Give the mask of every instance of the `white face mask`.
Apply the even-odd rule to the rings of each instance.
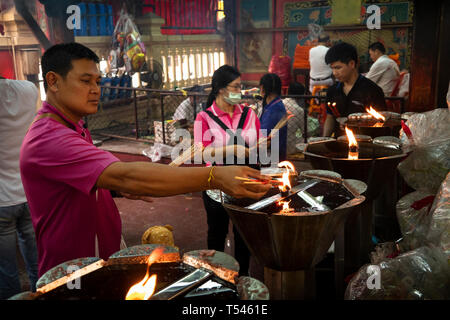
[[[230,92],[229,91],[228,96],[224,96],[224,100],[228,103],[232,105],[233,105],[237,104],[241,102],[242,98],[241,92],[236,93],[234,92]]]

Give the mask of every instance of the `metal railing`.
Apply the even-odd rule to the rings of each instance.
[[[131,97],[104,102],[100,102],[98,113],[84,117],[87,126],[94,137],[117,138],[136,141],[147,142],[159,141],[165,144],[170,143],[166,120],[172,120],[174,116],[185,115],[185,119],[188,124],[194,122],[198,113],[205,107],[208,94],[207,92],[200,93],[196,92],[174,91],[155,89],[112,86],[101,86],[102,90],[127,90],[132,91]],[[302,132],[302,137],[305,144],[310,134],[308,130],[308,104],[311,99],[317,99],[321,102],[325,102],[326,97],[322,96],[302,95],[283,95],[282,98],[293,98],[303,111]],[[243,102],[254,106],[260,105],[260,100],[253,96],[244,95]],[[389,101],[400,101],[400,113],[404,112],[405,101],[404,97],[385,97]],[[161,132],[155,132],[155,125],[161,123]],[[182,104],[188,97],[192,98],[191,102]],[[210,86],[205,84],[204,89]]]

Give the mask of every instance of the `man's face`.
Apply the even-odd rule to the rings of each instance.
[[[379,57],[378,50],[375,50],[369,49],[369,53],[371,60],[375,62],[378,58]]]
[[[343,82],[347,81],[350,77],[355,68],[355,62],[352,60],[347,64],[340,61],[332,62],[330,65],[331,68],[334,76],[338,81]]]
[[[97,113],[97,110],[101,91],[99,85],[101,79],[101,75],[99,71],[98,66],[94,61],[87,59],[79,59],[77,60],[72,60],[72,64],[73,68],[69,71],[65,78],[58,76],[57,90],[55,94],[58,101],[66,110],[65,111],[71,115],[80,118],[89,114]]]

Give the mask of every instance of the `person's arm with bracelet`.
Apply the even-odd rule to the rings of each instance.
[[[209,189],[219,189],[232,196],[239,197],[260,198],[267,192],[270,186],[264,185],[245,185],[239,180],[235,179],[235,176],[248,177],[267,180],[269,178],[260,174],[259,171],[243,166],[229,166],[223,167],[219,166],[195,168],[175,167],[165,165],[146,162],[114,162],[105,169],[97,180],[96,187],[119,191],[135,195],[142,195],[160,197],[199,191],[203,191]]]

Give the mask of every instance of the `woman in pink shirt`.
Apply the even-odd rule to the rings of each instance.
[[[256,150],[251,147],[256,145],[259,137],[260,124],[256,114],[252,109],[241,104],[241,84],[240,73],[233,67],[225,65],[214,71],[212,82],[212,89],[207,102],[208,108],[197,115],[194,127],[194,137],[195,143],[202,143],[205,148],[203,154],[203,162],[221,165],[243,164],[259,168]],[[207,240],[209,249],[224,251],[225,241],[228,232],[229,218],[221,203],[211,198],[214,194],[210,192],[203,192],[202,196],[207,214],[208,232]],[[235,257],[240,265],[240,275],[247,275],[248,271],[250,254],[245,244],[237,230],[233,227],[235,244]]]

